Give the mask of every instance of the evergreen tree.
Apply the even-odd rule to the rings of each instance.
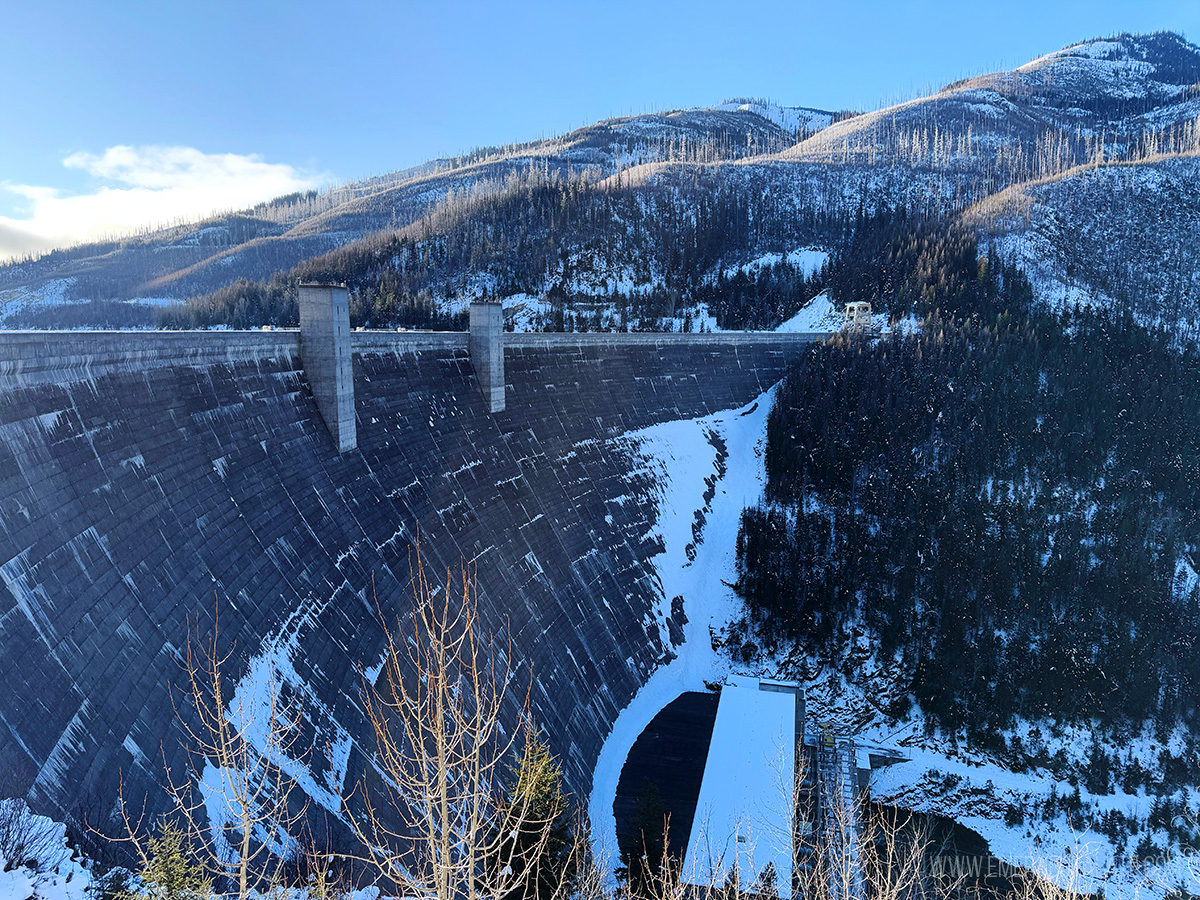
[[[773,862],[768,862],[758,875],[750,891],[758,900],[767,900],[778,896],[778,878]]]
[[[139,900],[207,900],[211,891],[211,880],[207,878],[201,865],[196,862],[183,832],[175,822],[169,819],[163,819],[157,835],[152,835],[147,839],[146,852],[139,874],[143,884],[142,890],[135,895]]]
[[[1110,792],[1111,772],[1111,767],[1109,758],[1106,752],[1100,747],[1099,743],[1093,740],[1086,772],[1086,787],[1091,794],[1106,794]]]
[[[563,788],[563,773],[543,736],[537,730],[530,728],[519,757],[513,761],[504,784],[505,804],[499,820],[509,839],[500,844],[500,865],[512,865],[518,880],[505,900],[546,900],[570,889],[575,877],[572,855],[572,836],[569,820],[569,799]]]

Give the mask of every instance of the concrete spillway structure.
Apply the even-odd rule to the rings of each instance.
[[[494,387],[482,389],[466,334],[352,333],[354,448],[321,412],[297,332],[209,333],[16,333],[0,333],[0,685],[0,794],[26,794],[42,811],[67,815],[80,797],[112,798],[122,771],[128,792],[152,791],[163,761],[178,763],[183,734],[170,697],[189,632],[215,628],[241,681],[268,677],[303,699],[312,750],[307,791],[327,806],[370,749],[357,697],[363,671],[377,666],[383,645],[374,605],[404,614],[410,544],[417,534],[433,572],[473,563],[486,627],[511,630],[516,651],[532,666],[531,708],[562,760],[571,789],[586,793],[599,747],[619,711],[672,649],[653,616],[663,600],[650,561],[659,548],[647,537],[658,513],[653,485],[620,435],[658,422],[695,417],[747,403],[780,378],[815,335],[505,335],[499,410]]]

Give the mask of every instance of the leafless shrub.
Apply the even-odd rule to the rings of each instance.
[[[224,684],[232,650],[224,653],[218,649],[218,626],[203,634],[196,622],[192,626],[181,666],[183,673],[183,703],[172,697],[177,719],[186,734],[189,765],[183,773],[172,773],[164,753],[164,788],[170,800],[172,817],[180,824],[188,851],[218,884],[232,882],[241,900],[279,886],[287,859],[296,849],[292,834],[301,827],[308,805],[295,799],[295,783],[287,770],[287,761],[304,757],[299,748],[300,709],[282,698],[280,687],[272,678],[259,695],[227,697]],[[121,795],[121,834],[116,838],[131,845],[144,871],[150,866],[149,835],[143,806],[139,814]],[[209,820],[215,808],[226,814],[222,821]]]
[[[25,800],[21,798],[0,799],[0,859],[6,872],[22,866],[41,872],[52,870],[67,857],[61,827],[33,814]]]

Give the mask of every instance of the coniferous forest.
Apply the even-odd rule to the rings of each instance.
[[[980,258],[972,235],[893,217],[864,224],[830,264],[829,279],[840,300],[880,294],[892,298],[894,314],[913,313],[924,319],[918,332],[872,340],[847,334],[813,349],[784,380],[769,419],[766,497],[743,514],[738,543],[739,592],[746,602],[743,653],[802,646],[829,660],[855,627],[875,636],[880,659],[896,660],[928,722],[981,746],[1005,750],[1004,732],[1020,718],[1098,724],[1109,734],[1129,734],[1150,719],[1163,739],[1181,721],[1194,731],[1200,675],[1200,597],[1193,568],[1200,499],[1200,351],[1166,332],[1146,329],[1118,311],[1037,309],[1022,273],[987,254]],[[1195,784],[1194,753],[1163,761],[1165,779]]]
[[[543,298],[553,309],[540,326],[546,330],[665,330],[662,320],[706,302],[721,328],[770,328],[792,315],[822,290],[821,283],[784,262],[756,273],[711,274],[724,260],[848,232],[854,221],[844,210],[795,212],[784,199],[749,194],[698,169],[683,173],[667,185],[627,184],[618,179],[598,185],[588,174],[566,177],[531,168],[488,190],[453,199],[415,224],[324,254],[262,282],[245,279],[160,313],[162,327],[205,327],[219,323],[240,329],[266,323],[289,327],[297,324],[296,291],[299,282],[329,280],[346,283],[350,289],[352,326],[466,329],[465,316],[447,312],[447,297],[462,305],[480,295],[503,297],[522,292]],[[580,307],[603,306],[607,315],[593,322]]]

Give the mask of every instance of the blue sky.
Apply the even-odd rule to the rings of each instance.
[[[1010,67],[1079,40],[1120,31],[1174,30],[1200,40],[1200,2],[1193,0],[986,3],[904,0],[885,2],[604,2],[275,2],[14,2],[0,18],[0,258],[23,240],[30,244],[120,228],[132,221],[155,223],[196,216],[200,208],[239,206],[287,190],[367,177],[478,146],[525,140],[562,132],[609,116],[717,103],[728,96],[763,96],[787,105],[871,109],[924,92],[960,77]]]

